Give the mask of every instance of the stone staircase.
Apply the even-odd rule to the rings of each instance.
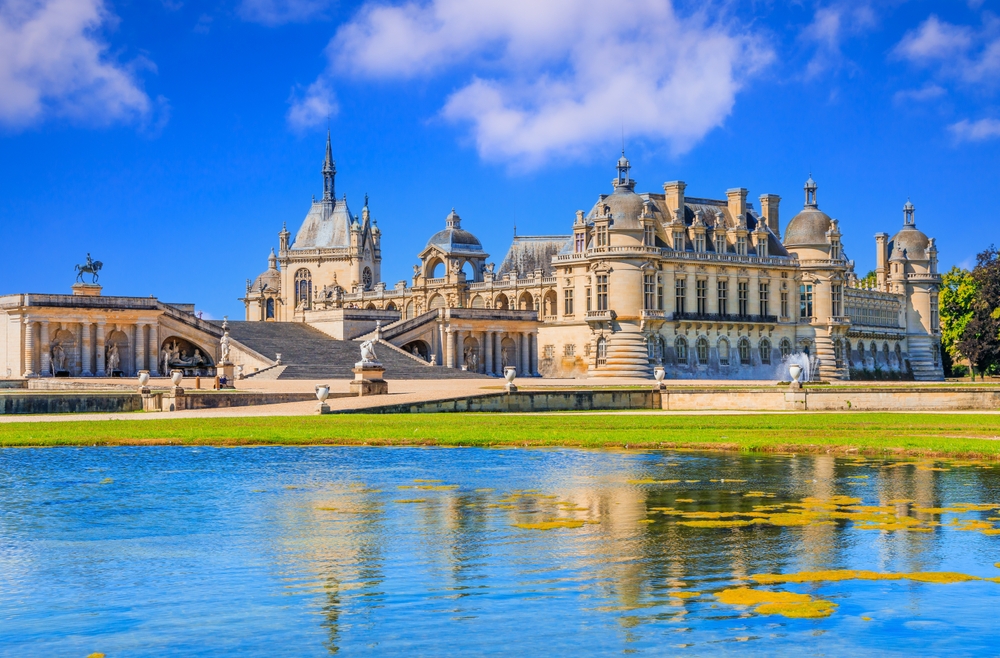
[[[652,374],[652,368],[649,363],[648,353],[645,339],[641,333],[627,331],[623,329],[609,336],[606,357],[606,363],[597,369],[591,369],[589,373],[590,377],[627,377],[650,378]]]
[[[231,339],[273,360],[278,352],[282,355],[282,369],[276,378],[281,380],[296,379],[353,379],[352,367],[360,358],[360,342],[337,340],[318,330],[303,323],[283,322],[230,322],[229,327]],[[376,349],[379,358],[386,370],[385,377],[389,379],[407,379],[483,378],[487,376],[453,369],[432,366],[384,345]]]

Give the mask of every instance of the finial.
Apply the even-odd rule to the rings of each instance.
[[[367,192],[366,191],[364,198],[364,207],[367,208],[369,204],[369,197]]]

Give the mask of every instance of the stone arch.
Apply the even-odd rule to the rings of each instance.
[[[74,332],[63,329],[56,329],[51,331],[49,346],[50,362],[50,373],[54,376],[62,374],[69,375],[75,371],[75,358],[77,342]]]
[[[486,306],[485,301],[482,296],[477,294],[471,299],[470,304],[471,308],[485,308]]]
[[[447,271],[447,266],[445,262],[442,258],[436,256],[427,261],[425,266],[424,273],[425,278],[440,278],[446,275]],[[440,271],[437,269],[440,267]]]
[[[761,365],[771,365],[771,353],[772,347],[769,339],[765,337],[761,339],[758,346],[760,361]]]
[[[183,371],[186,376],[214,375],[214,362],[211,351],[181,336],[171,335],[162,341],[157,354],[159,370],[164,376],[169,375],[171,370],[179,369]]]
[[[412,319],[414,316],[414,301],[410,300],[406,302],[404,309],[404,319]]]
[[[275,302],[274,298],[267,298],[265,305],[265,320],[275,320]]]
[[[494,308],[500,310],[509,310],[509,302],[508,298],[505,294],[501,293],[496,298],[494,302]]]
[[[752,364],[752,351],[749,339],[744,337],[739,340],[737,349],[738,349],[740,364],[742,366],[747,366]]]
[[[549,290],[544,294],[543,309],[543,316],[557,316],[557,296],[555,290]]]
[[[385,306],[385,310],[396,311],[397,309],[396,305],[393,301],[389,301]]]
[[[467,336],[463,341],[461,357],[461,364],[465,365],[467,370],[471,372],[480,372],[483,365],[481,346],[478,339],[473,336]]]
[[[518,299],[518,310],[535,310],[533,297],[530,292],[524,291]]]
[[[409,342],[403,345],[401,349],[422,359],[425,361],[429,361],[430,357],[430,345],[425,341],[417,339]]]
[[[299,268],[294,275],[294,296],[296,309],[300,307],[307,309],[311,308],[312,292],[312,281],[311,272],[306,268]]]
[[[429,301],[428,308],[432,310],[446,307],[446,300],[442,295],[438,294],[434,294]]]
[[[730,344],[727,338],[721,337],[718,342],[717,348],[719,356],[719,361],[720,365],[727,366],[730,364]]]
[[[376,306],[373,302],[369,302],[365,307],[366,310],[376,310]]]
[[[708,365],[709,359],[709,344],[707,338],[701,336],[697,338],[695,345],[695,350],[697,359],[699,365]]]

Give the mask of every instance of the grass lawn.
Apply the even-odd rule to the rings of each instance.
[[[456,414],[342,415],[321,416],[8,423],[0,424],[0,446],[188,444],[215,445],[317,445],[563,446],[598,448],[672,447],[781,452],[821,452],[968,457],[1000,459],[1000,415],[967,414],[845,413],[814,414],[712,415],[546,414]]]

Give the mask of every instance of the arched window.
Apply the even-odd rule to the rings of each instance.
[[[882,350],[883,354],[883,359],[886,367],[890,367],[890,349],[888,343],[884,342]]]
[[[369,291],[373,288],[374,279],[372,270],[366,266],[362,273],[362,283],[364,291]]]
[[[727,339],[721,338],[718,343],[718,349],[720,365],[728,366],[730,362],[730,345]]]
[[[844,364],[843,345],[842,341],[838,339],[834,341],[834,359],[836,368],[842,368]]]
[[[934,363],[934,367],[936,368],[940,367],[941,362],[940,353],[940,344],[935,342],[932,346],[932,351]]]
[[[485,301],[481,295],[475,295],[471,301],[471,308],[485,308]]]
[[[597,342],[596,357],[598,366],[602,366],[606,364],[607,342],[604,337],[600,337]]]
[[[308,269],[302,268],[295,272],[295,300],[296,308],[301,307],[307,309],[311,308],[312,290],[311,274]]]
[[[675,349],[677,361],[679,364],[688,362],[688,344],[686,340],[683,336],[679,336],[675,343]]]
[[[751,346],[749,340],[745,337],[739,341],[738,348],[740,361],[741,365],[751,365]]]
[[[791,342],[787,338],[783,338],[780,342],[780,351],[783,359],[787,358],[791,355],[792,347]]]
[[[902,358],[901,347],[898,341],[895,346],[895,352],[897,368],[901,371],[905,370],[904,369],[904,364]]]
[[[657,353],[656,358],[658,363],[662,365],[664,364],[666,356],[666,344],[665,339],[658,334],[656,339],[657,345]]]
[[[509,303],[508,299],[505,295],[501,293],[496,299],[494,303],[494,308],[500,310],[507,310],[509,307]]]
[[[446,301],[443,296],[439,294],[435,294],[430,300],[429,305],[429,309],[434,310],[432,309],[444,308],[446,305]]]
[[[709,356],[709,345],[707,339],[704,337],[699,337],[696,342],[696,352],[699,365],[707,365]]]
[[[265,313],[265,319],[274,319],[275,315],[275,304],[273,298],[269,298],[266,300]]]
[[[655,359],[655,353],[656,349],[655,338],[654,336],[647,336],[646,340],[647,352],[647,358],[651,360]]]
[[[397,310],[397,308],[394,302],[391,301],[386,304],[385,310],[389,311],[389,310],[393,311]]]
[[[412,319],[414,316],[414,304],[412,300],[406,302],[405,306],[404,317],[406,319]]]
[[[762,365],[771,365],[771,346],[770,342],[767,338],[763,338],[759,344],[760,361]]]

